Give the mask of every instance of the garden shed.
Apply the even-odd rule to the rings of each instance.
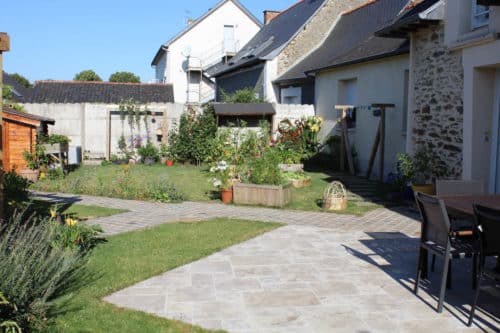
[[[13,170],[21,170],[27,168],[26,162],[23,157],[23,152],[28,151],[32,152],[34,143],[36,145],[37,134],[48,135],[48,125],[54,125],[55,121],[52,119],[35,115],[20,111],[3,108],[3,129],[2,136],[3,158],[3,169],[8,171]]]
[[[260,120],[267,120],[273,129],[273,122],[276,111],[272,103],[218,103],[214,104],[217,126],[241,126],[244,121],[247,127],[259,127]]]

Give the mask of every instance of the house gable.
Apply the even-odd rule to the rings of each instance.
[[[196,27],[203,21],[218,10],[224,5],[229,2],[231,2],[237,7],[252,21],[260,28],[263,24],[245,7],[237,0],[222,0],[212,8],[210,8],[207,12],[197,19],[191,23],[176,35],[166,42],[160,47],[152,61],[151,66],[154,66],[158,64],[161,58],[172,44],[174,43]]]

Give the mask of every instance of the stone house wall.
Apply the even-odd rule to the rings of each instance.
[[[442,23],[428,28],[420,29],[412,35],[412,50],[413,64],[412,68],[413,82],[413,99],[410,110],[411,120],[410,145],[414,151],[423,145],[435,151],[446,162],[450,175],[448,176],[460,177],[462,173],[463,114],[463,70],[461,53],[447,49],[444,43],[444,27]]]
[[[294,64],[305,56],[323,41],[329,33],[334,23],[337,19],[338,15],[347,10],[357,7],[367,1],[365,0],[352,0],[348,1],[342,0],[327,0],[325,4],[321,7],[319,11],[290,42],[280,54],[278,60],[278,75],[283,73]]]

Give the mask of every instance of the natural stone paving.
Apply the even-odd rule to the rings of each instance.
[[[181,220],[198,220],[216,217],[226,217],[281,222],[288,225],[189,264],[144,281],[106,297],[107,302],[212,329],[223,329],[233,333],[310,332],[498,332],[500,328],[498,298],[491,297],[498,289],[490,285],[481,294],[478,314],[473,327],[468,329],[465,324],[471,298],[471,261],[463,261],[453,265],[453,289],[447,291],[445,310],[440,314],[435,311],[440,272],[431,273],[432,283],[426,284],[417,297],[411,292],[415,273],[420,223],[412,217],[416,215],[403,209],[378,209],[361,217],[324,213],[294,211],[204,203],[161,204],[85,196],[54,194],[38,194],[53,200],[73,201],[81,204],[130,209],[126,213],[91,221],[102,225],[108,235]]]
[[[453,290],[470,290],[470,272],[463,268],[470,266],[470,262],[454,266],[454,289],[448,292],[446,310],[440,314],[435,311],[435,289],[421,291],[418,298],[411,291],[415,269],[418,240],[399,233],[379,233],[347,232],[302,225],[288,225],[246,242],[236,245],[205,258],[149,279],[106,297],[106,301],[117,305],[151,313],[163,317],[180,320],[211,329],[223,329],[233,333],[307,332],[423,332],[427,330],[443,332],[467,332],[482,331],[478,326],[469,329],[464,325],[465,315],[471,297],[470,293],[462,294]],[[494,331],[498,322],[489,318],[480,311],[476,322],[486,331]],[[437,287],[439,274],[433,273],[433,285]],[[488,304],[486,295],[482,295],[481,306]]]

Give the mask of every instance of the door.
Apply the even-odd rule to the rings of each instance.
[[[229,53],[236,53],[235,46],[234,25],[224,25],[224,51],[226,55]]]

